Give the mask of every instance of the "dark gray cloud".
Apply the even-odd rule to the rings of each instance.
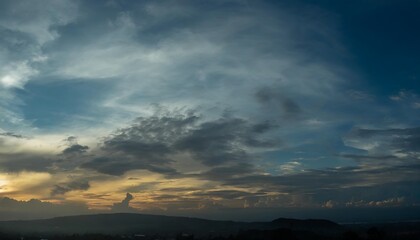
[[[67,202],[60,204],[54,204],[49,202],[45,202],[37,199],[33,199],[26,201],[20,201],[10,198],[5,197],[0,199],[0,220],[33,219],[48,218],[60,216],[77,215],[91,213],[88,209],[87,206],[81,203]]]
[[[245,163],[250,161],[254,158],[247,148],[263,148],[276,146],[275,142],[262,138],[263,134],[274,126],[266,122],[253,124],[241,118],[226,117],[213,120],[199,122],[200,117],[191,112],[183,113],[165,113],[164,115],[138,118],[132,126],[118,130],[104,141],[100,151],[98,151],[94,158],[84,163],[82,167],[113,175],[120,175],[127,171],[135,169],[143,169],[168,175],[176,175],[177,171],[170,167],[173,155],[182,152],[190,152],[194,159],[208,166],[215,166],[230,163]]]
[[[49,170],[53,163],[53,160],[48,157],[50,156],[46,156],[35,154],[36,153],[31,154],[27,153],[6,154],[2,153],[0,156],[0,169],[7,172],[11,172],[30,171],[45,172]]]
[[[197,191],[202,189],[198,187],[172,187],[170,188],[164,188],[160,189],[161,191],[170,192],[175,192],[192,191]]]
[[[245,199],[248,197],[260,197],[265,195],[265,193],[263,192],[257,192],[259,193],[241,191],[233,190],[215,190],[211,191],[198,191],[193,193],[192,196],[198,197],[201,198],[212,198],[225,199],[223,200],[229,199],[227,200],[236,199]]]
[[[196,128],[192,130],[175,144],[175,148],[179,150],[186,150],[194,154],[196,159],[209,166],[214,166],[229,162],[246,162],[250,160],[251,156],[246,149],[248,147],[272,147],[276,145],[272,142],[259,139],[259,133],[266,131],[266,129],[270,126],[261,124],[253,125],[245,120],[238,118],[222,118],[214,121],[210,121],[202,123]]]
[[[407,182],[420,181],[417,173],[420,169],[419,165],[393,166],[384,166],[380,168],[364,167],[346,167],[317,170],[307,169],[303,172],[279,176],[258,173],[257,169],[251,165],[236,165],[229,167],[215,167],[194,177],[219,182],[226,187],[238,187],[244,189],[259,189],[259,191],[250,193],[241,191],[221,190],[196,191],[191,195],[224,200],[233,199],[241,199],[246,200],[248,205],[256,207],[266,206],[277,207],[291,204],[305,206],[319,207],[329,200],[337,201],[335,206],[344,206],[348,204],[356,204],[356,201],[368,201],[363,205],[368,207],[370,201],[377,206],[383,206],[387,204],[397,204],[393,199],[405,199],[404,203],[398,200],[398,204],[412,205],[420,202],[420,196],[416,192],[415,184],[407,184]],[[385,192],[386,187],[394,186]],[[277,193],[277,195],[270,195],[266,193]],[[288,193],[287,197],[281,193]],[[381,190],[374,191],[376,187]]]
[[[13,60],[20,60],[23,58],[30,58],[34,51],[39,53],[39,49],[37,48],[37,44],[33,42],[33,38],[29,34],[17,31],[12,29],[8,29],[0,25],[0,45],[3,50],[7,51],[9,57]],[[13,52],[15,54],[10,54]]]
[[[4,133],[0,133],[0,136],[3,136],[10,137],[23,139],[21,138],[28,138],[22,135],[11,132],[2,132]]]
[[[279,90],[275,87],[263,87],[256,91],[255,96],[258,102],[262,104],[262,105],[271,109],[271,111],[276,110],[283,113],[283,117],[295,117],[299,115],[302,111],[300,106],[293,100]]]
[[[194,175],[197,177],[211,180],[220,181],[224,181],[224,180],[233,178],[246,176],[249,175],[253,175],[257,172],[253,164],[247,163],[241,163],[239,164],[232,165],[230,166],[214,167],[208,171],[198,174],[200,175]]]
[[[63,183],[55,185],[53,189],[51,191],[51,196],[62,195],[68,192],[75,190],[86,190],[90,188],[90,185],[88,181],[86,180],[77,180],[66,183]]]
[[[71,144],[76,144],[77,142],[77,137],[75,136],[68,136],[68,137],[63,140],[63,141],[68,143]]]
[[[395,182],[420,179],[416,172],[420,169],[420,165],[409,165],[407,166],[396,166],[380,168],[346,167],[333,169],[317,170],[306,170],[305,172],[291,175],[278,176],[266,175],[257,175],[225,179],[225,183],[229,185],[258,186],[266,186],[270,188],[279,190],[310,192],[317,191],[323,189],[337,189],[345,187],[368,185],[376,185],[391,182]]]
[[[242,175],[233,169],[217,167],[211,170],[211,174],[204,173],[196,177],[219,182],[226,188],[259,189],[258,191],[249,192],[244,190],[192,189],[188,190],[190,199],[185,199],[175,194],[158,195],[157,200],[164,201],[188,202],[192,199],[210,200],[224,202],[222,201],[242,200],[245,208],[255,208],[266,207],[270,208],[293,207],[328,208],[353,207],[407,207],[416,206],[420,200],[416,185],[420,180],[418,176],[419,166],[406,166],[375,168],[353,167],[318,170],[307,170],[301,173],[278,176],[259,174],[252,171]],[[184,191],[184,189],[177,189],[177,191]]]
[[[66,138],[63,141],[68,147],[63,150],[62,153],[64,155],[75,155],[79,154],[86,153],[89,148],[88,146],[85,146],[78,143],[78,138],[75,136],[70,136]]]
[[[337,157],[354,160],[357,164],[361,165],[380,166],[391,166],[395,165],[402,166],[407,166],[412,164],[416,164],[418,163],[418,159],[416,155],[414,154],[407,154],[402,156],[394,155],[382,155],[378,154],[370,155],[345,154],[341,154]]]
[[[259,134],[267,132],[273,129],[277,128],[277,126],[276,125],[269,122],[270,121],[264,121],[266,122],[259,123],[252,126],[252,131]]]
[[[355,160],[360,163],[363,163],[369,161],[376,161],[381,160],[385,161],[389,160],[393,160],[397,159],[397,157],[392,155],[386,155],[372,156],[366,155],[348,154],[341,154],[340,157],[347,158]]]
[[[133,208],[129,206],[130,201],[134,199],[133,195],[129,193],[126,193],[126,197],[119,203],[114,203],[112,207],[111,208],[112,211],[117,212],[136,212],[136,209]]]
[[[110,196],[110,194],[103,194],[87,193],[83,193],[82,196],[87,199],[100,200],[105,200],[109,198]]]
[[[127,171],[135,169],[146,169],[150,171],[166,174],[175,174],[176,170],[171,168],[169,165],[173,160],[169,157],[177,150],[173,148],[174,141],[186,134],[187,130],[197,121],[198,117],[191,114],[182,115],[181,113],[169,116],[153,116],[149,118],[144,117],[138,118],[132,126],[118,130],[104,141],[101,150],[98,154],[104,156],[99,156],[83,164],[82,167],[87,168],[94,169],[100,172],[115,175],[120,175]]]
[[[79,154],[87,152],[87,151],[89,148],[88,146],[84,146],[79,144],[75,144],[68,147],[69,148],[64,149],[62,153],[65,154]]]
[[[130,170],[143,169],[163,174],[170,176],[176,175],[178,174],[176,170],[168,166],[158,166],[154,164],[150,164],[144,163],[139,160],[135,158],[128,158],[124,156],[115,156],[114,158],[104,157],[98,157],[88,161],[88,162],[82,164],[81,167],[95,170],[99,172],[111,175],[121,175]]]

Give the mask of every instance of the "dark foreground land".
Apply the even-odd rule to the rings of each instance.
[[[204,239],[211,240],[223,239],[236,240],[272,240],[276,239],[291,240],[336,240],[351,240],[355,239],[366,240],[394,239],[403,240],[420,240],[420,222],[369,224],[340,225],[327,220],[301,220],[280,218],[270,222],[249,222],[217,221],[193,218],[135,214],[102,214],[94,215],[64,217],[42,220],[20,221],[6,221],[0,222],[0,240],[17,239],[25,239],[29,240],[36,239],[63,240],[82,239],[86,240],[95,239],[124,239],[163,240],[167,239],[180,240]]]

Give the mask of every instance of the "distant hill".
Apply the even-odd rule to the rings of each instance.
[[[315,230],[319,229],[319,230],[323,229],[327,230],[338,229],[342,228],[340,225],[334,222],[328,220],[318,219],[310,219],[304,220],[292,219],[284,218],[280,218],[272,221],[272,223],[277,226],[275,227],[282,228],[286,228],[298,230]]]
[[[141,233],[146,234],[158,233],[163,234],[171,234],[184,232],[199,235],[206,235],[211,234],[218,235],[235,234],[239,232],[253,229],[266,230],[285,228],[297,230],[309,230],[313,231],[318,229],[322,231],[335,231],[342,226],[326,220],[315,220],[277,219],[271,222],[250,222],[219,221],[194,218],[139,214],[119,213],[117,214],[108,214],[88,215],[60,217],[42,220],[14,221],[4,221],[0,222],[0,232],[29,233],[47,233],[51,234],[56,233],[68,234],[79,233],[91,233],[114,234],[122,233],[127,234]]]

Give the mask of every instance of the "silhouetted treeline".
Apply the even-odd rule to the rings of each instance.
[[[290,229],[284,228],[268,230],[248,230],[226,236],[218,235],[216,233],[205,236],[198,237],[192,234],[184,233],[179,233],[174,235],[156,234],[149,235],[137,234],[119,234],[115,235],[97,234],[44,235],[35,233],[25,235],[0,233],[0,240],[39,240],[43,239],[54,240],[420,240],[420,230],[413,229],[407,231],[403,228],[398,231],[398,229],[380,229],[376,227],[364,228],[360,226],[355,228],[349,228],[339,233],[328,233],[322,234],[309,231],[294,231]]]

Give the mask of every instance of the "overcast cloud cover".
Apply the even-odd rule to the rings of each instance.
[[[416,1],[354,1],[348,2],[316,1],[253,1],[247,0],[185,1],[109,1],[21,0],[0,2],[0,209],[2,219],[22,219],[97,212],[140,212],[197,216],[225,219],[267,220],[280,216],[303,217],[324,217],[342,221],[367,220],[371,212],[386,220],[398,211],[401,219],[418,218],[420,199],[420,126],[419,45],[420,3]]]

